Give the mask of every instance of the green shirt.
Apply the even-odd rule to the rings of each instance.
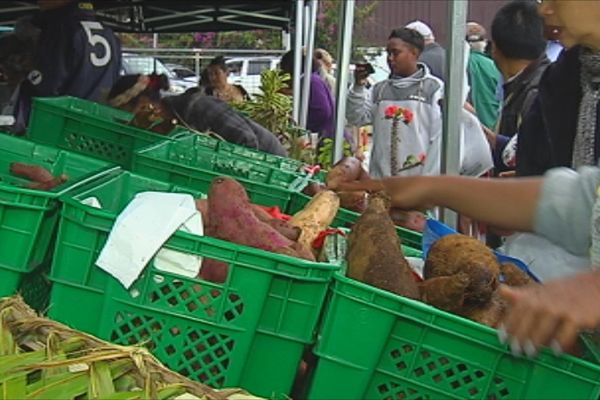
[[[481,52],[471,49],[468,61],[468,71],[471,90],[470,96],[471,102],[476,111],[478,117],[482,124],[493,130],[495,128],[499,114],[500,107],[500,103],[496,95],[496,91],[500,80],[500,73],[496,67],[494,61]]]

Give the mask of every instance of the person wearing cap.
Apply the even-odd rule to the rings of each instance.
[[[436,42],[434,34],[431,28],[424,22],[417,20],[406,25],[406,28],[415,30],[423,36],[425,45],[423,50],[419,58],[419,61],[427,65],[432,74],[443,81],[445,80],[446,51],[441,45]]]
[[[494,129],[497,122],[500,109],[500,103],[497,97],[496,93],[500,78],[500,74],[493,60],[485,54],[486,40],[486,31],[480,24],[470,21],[467,25],[467,34],[466,39],[470,46],[470,50],[468,58],[467,75],[471,89],[468,100],[473,106],[479,119],[483,125],[490,129]]]

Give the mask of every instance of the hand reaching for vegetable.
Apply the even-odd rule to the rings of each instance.
[[[597,303],[600,298],[600,271],[594,271],[562,279],[548,282],[544,285],[537,285],[518,288],[500,287],[500,294],[508,302],[508,308],[499,329],[498,334],[501,341],[508,341],[514,354],[519,354],[523,352],[529,356],[534,356],[540,346],[550,346],[555,352],[559,352],[571,350],[575,344],[579,332],[586,329],[592,329],[600,326],[600,308]]]
[[[328,183],[330,188],[336,191],[342,192],[353,191],[366,191],[371,192],[386,191],[391,198],[392,207],[404,210],[418,210],[430,208],[431,205],[427,199],[430,186],[427,179],[420,177],[393,177],[395,178],[371,179],[369,178],[358,181],[350,182],[336,182],[333,186]]]

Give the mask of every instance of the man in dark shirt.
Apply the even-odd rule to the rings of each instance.
[[[111,30],[100,23],[96,18],[91,3],[72,0],[38,0],[41,12],[32,21],[41,29],[34,60],[34,67],[22,85],[19,99],[15,109],[16,124],[14,130],[19,133],[24,131],[28,122],[33,97],[44,97],[68,95],[95,101],[101,100],[108,92],[118,78],[121,64],[121,55],[120,44]]]

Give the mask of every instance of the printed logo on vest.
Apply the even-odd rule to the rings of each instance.
[[[43,77],[41,72],[37,70],[32,70],[28,75],[28,79],[31,83],[32,84],[37,86],[38,85],[42,82],[42,79]]]

